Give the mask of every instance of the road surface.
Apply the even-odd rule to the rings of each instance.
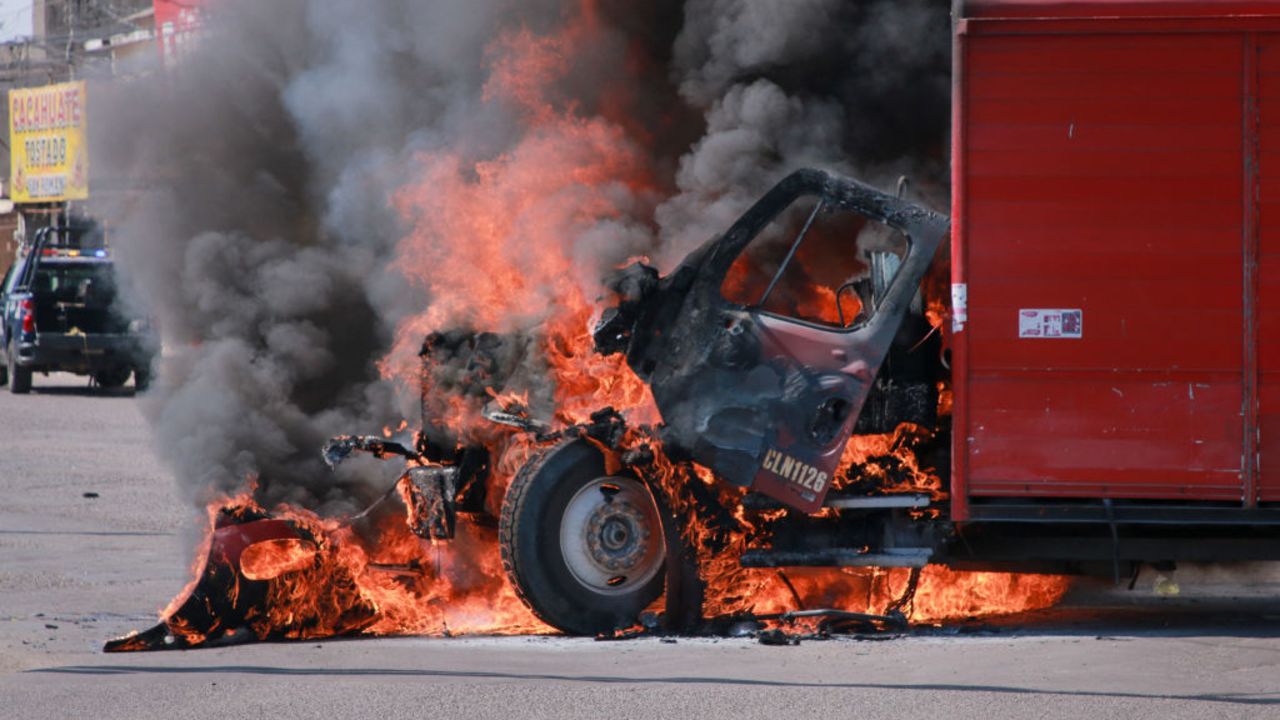
[[[944,718],[1113,717],[1151,718],[1280,717],[1280,609],[1271,568],[1247,568],[1228,575],[1179,570],[1179,598],[1156,597],[1153,577],[1143,575],[1135,592],[1088,589],[1065,607],[1012,622],[965,623],[880,641],[806,641],[795,647],[762,646],[749,639],[646,639],[609,643],[567,638],[388,638],[257,645],[179,652],[104,655],[102,641],[149,625],[187,578],[196,514],[177,498],[173,480],[154,454],[138,402],[130,392],[91,391],[80,377],[36,378],[36,392],[26,397],[0,394],[0,718],[527,718]]]

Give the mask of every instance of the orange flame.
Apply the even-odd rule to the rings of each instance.
[[[270,580],[286,573],[302,570],[315,561],[318,548],[314,544],[302,539],[283,538],[261,541],[243,550],[240,560],[240,568],[243,575],[250,580]]]
[[[619,265],[630,252],[615,241],[619,232],[647,232],[630,221],[653,202],[656,187],[642,135],[619,119],[581,114],[573,103],[558,101],[552,86],[569,70],[574,50],[600,30],[594,3],[583,0],[558,33],[541,36],[523,28],[503,35],[489,50],[491,76],[483,91],[486,102],[507,104],[522,117],[528,132],[498,156],[476,162],[461,151],[444,150],[418,155],[419,177],[395,196],[394,205],[411,227],[399,248],[397,265],[431,298],[428,307],[399,326],[382,374],[414,389],[424,380],[416,352],[423,336],[459,327],[492,332],[529,331],[552,384],[549,398],[560,426],[583,421],[594,411],[609,405],[624,413],[634,427],[661,421],[649,389],[618,357],[594,353],[589,330],[601,269]],[[461,518],[451,542],[426,542],[411,532],[414,508],[412,503],[346,525],[291,506],[273,512],[306,531],[316,542],[265,542],[248,548],[240,562],[246,577],[268,582],[267,616],[253,619],[260,635],[306,638],[343,634],[543,633],[551,631],[522,604],[505,578],[493,529]],[[743,491],[716,483],[705,468],[672,465],[655,446],[655,481],[685,524],[687,539],[700,550],[700,571],[707,586],[706,615],[828,607],[882,611],[903,592],[906,570],[753,570],[740,567],[737,559],[771,515],[745,513],[740,502]],[[958,572],[932,567],[925,569],[912,611],[913,620],[931,620],[1042,607],[1057,601],[1067,586],[1060,578]],[[847,486],[856,464],[860,480],[881,471],[879,491],[926,492],[938,500],[946,496],[936,474],[918,466],[910,441],[925,430],[908,426],[890,435],[854,438],[841,461]],[[496,517],[506,484],[539,447],[533,437],[484,424],[479,414],[482,400],[445,395],[434,406],[446,426],[488,446],[493,459],[487,509]],[[832,323],[858,315],[858,298],[815,285],[805,312]],[[681,488],[696,482],[729,510],[725,518],[706,518]],[[489,392],[501,407],[530,406],[529,389]],[[735,267],[725,291],[745,285],[745,271]],[[169,619],[191,591],[195,580],[163,613]],[[896,475],[891,479],[876,458],[896,458]],[[943,307],[929,303],[929,321],[942,326]],[[633,430],[630,445],[652,440]],[[243,496],[227,503],[247,504]]]

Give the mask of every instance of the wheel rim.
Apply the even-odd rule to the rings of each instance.
[[[600,477],[586,484],[569,501],[561,520],[560,535],[561,552],[570,572],[579,583],[595,592],[606,595],[617,595],[630,592],[650,581],[663,566],[665,547],[660,517],[651,494],[643,484],[631,478],[619,477]]]

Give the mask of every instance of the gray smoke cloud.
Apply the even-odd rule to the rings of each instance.
[[[113,242],[125,282],[161,328],[167,349],[155,388],[143,401],[163,454],[193,502],[240,489],[249,475],[258,477],[265,502],[289,501],[324,510],[342,510],[359,491],[358,472],[334,478],[319,460],[318,448],[329,435],[359,429],[374,431],[409,414],[403,392],[379,379],[377,363],[399,318],[426,303],[425,296],[389,265],[404,225],[389,205],[389,196],[409,179],[413,153],[435,144],[466,139],[477,144],[501,141],[509,121],[501,112],[472,113],[482,78],[484,40],[498,21],[499,3],[472,3],[464,13],[448,3],[387,2],[368,3],[228,0],[214,17],[209,35],[172,73],[134,82],[96,97],[96,167],[128,172],[97,184],[111,189],[99,210],[114,220]]]
[[[330,434],[377,429],[416,416],[417,391],[382,379],[377,365],[392,349],[394,332],[434,300],[424,285],[396,264],[403,243],[422,225],[393,205],[399,191],[422,181],[424,154],[448,151],[469,163],[503,157],[531,130],[520,108],[485,97],[496,40],[509,31],[546,32],[583,10],[582,2],[539,0],[534,2],[419,0],[220,0],[208,35],[177,68],[96,93],[92,100],[96,210],[112,223],[112,239],[128,297],[155,318],[167,347],[154,387],[142,400],[161,453],[194,503],[241,489],[246,476],[259,477],[259,498],[268,504],[288,501],[330,513],[348,510],[371,497],[381,473],[358,463],[336,477],[323,467],[317,450]],[[704,0],[642,4],[608,0],[592,5],[600,30],[572,52],[553,96],[557,108],[587,118],[604,116],[646,154],[656,186],[643,193],[609,187],[618,215],[575,223],[563,241],[585,287],[630,254],[647,252],[666,267],[726,225],[768,185],[802,164],[883,175],[911,168],[941,189],[946,126],[948,30],[945,2]],[[514,262],[536,262],[538,248],[522,248]],[[466,242],[461,238],[427,233],[427,243]],[[521,323],[531,326],[542,316],[532,311]]]
[[[913,178],[927,202],[942,209],[947,201],[945,146],[949,117],[949,3],[932,0],[875,0],[853,4],[836,0],[798,0],[781,4],[766,0],[690,0],[685,6],[684,26],[674,46],[673,73],[684,101],[706,112],[705,133],[680,160],[675,179],[678,192],[656,212],[662,238],[661,265],[669,267],[699,243],[723,229],[778,178],[796,167],[813,166],[849,174],[887,188],[903,173]]]

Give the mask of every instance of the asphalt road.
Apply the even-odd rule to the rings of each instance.
[[[79,377],[36,378],[36,393],[21,398],[0,390],[0,718],[345,718],[650,718],[935,717],[939,718],[1066,717],[1187,718],[1280,716],[1280,610],[1274,569],[1253,567],[1228,574],[1179,570],[1180,598],[1155,597],[1153,577],[1143,576],[1134,592],[1091,590],[1077,594],[1068,607],[1019,619],[954,625],[881,641],[807,641],[795,647],[766,647],[747,639],[601,642],[560,638],[396,638],[257,645],[181,652],[103,655],[102,641],[149,624],[186,579],[194,515],[175,497],[172,480],[154,456],[139,408],[131,394],[90,391]]]

